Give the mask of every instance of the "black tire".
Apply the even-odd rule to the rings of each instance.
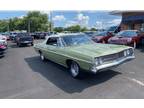
[[[81,77],[80,67],[79,66],[76,62],[72,61],[71,62],[69,65],[69,70],[72,77],[77,79]]]
[[[31,43],[31,47],[32,46],[35,44]]]
[[[22,45],[19,43],[17,43],[17,46],[20,47]]]

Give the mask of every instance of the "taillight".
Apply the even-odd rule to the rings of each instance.
[[[4,45],[0,45],[0,48],[5,49],[6,47]]]

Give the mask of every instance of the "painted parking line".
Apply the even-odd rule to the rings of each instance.
[[[141,81],[134,78],[126,77],[125,78],[139,85],[144,87],[144,82]]]
[[[35,88],[29,89],[21,92],[19,93],[14,94],[6,97],[4,98],[6,99],[19,98],[30,95],[37,93],[43,90],[43,88],[41,87],[37,87]]]

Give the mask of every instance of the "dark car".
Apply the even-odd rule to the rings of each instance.
[[[28,34],[19,34],[16,38],[17,47],[18,46],[26,45],[31,44],[29,45],[33,46],[33,37]]]
[[[18,33],[14,32],[10,33],[10,37],[9,35],[10,39],[11,40],[13,41]]]
[[[108,43],[114,44],[118,44],[131,46],[135,48],[139,45],[141,44],[141,40],[143,36],[138,30],[124,30],[118,33],[113,37],[111,37],[108,41]]]
[[[0,43],[0,57],[4,56],[5,51],[7,48],[4,44]]]
[[[43,32],[35,32],[37,33],[33,33],[30,35],[34,37],[34,39],[45,39],[45,38],[47,34]]]
[[[109,38],[110,38],[114,35],[110,32],[104,31],[106,32],[101,32],[93,35],[92,38],[92,40],[98,43],[107,43]]]

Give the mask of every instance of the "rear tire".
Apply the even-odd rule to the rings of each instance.
[[[20,47],[22,45],[19,43],[17,43],[17,46]]]
[[[45,61],[45,58],[43,54],[42,53],[41,51],[40,53],[40,59],[43,61]]]
[[[33,46],[33,43],[31,43],[31,46]]]

